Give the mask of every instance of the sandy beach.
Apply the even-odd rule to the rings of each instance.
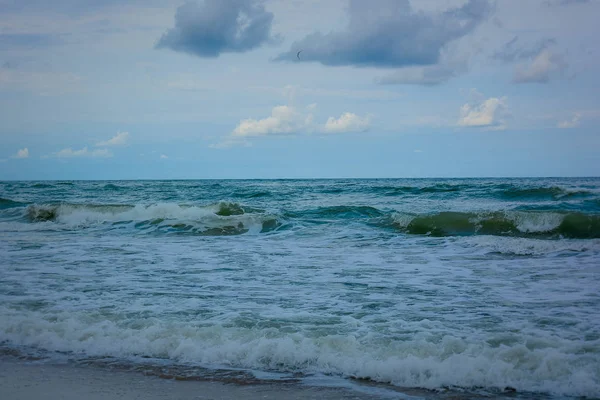
[[[359,399],[364,400],[380,398],[343,389],[311,387],[294,384],[263,384],[245,385],[206,381],[180,381],[144,375],[140,373],[89,367],[82,367],[70,365],[40,364],[3,357],[0,361],[0,398],[4,400],[35,400],[39,399],[52,400],[111,400],[115,399],[128,400],[182,400],[271,399],[293,400],[298,399]]]

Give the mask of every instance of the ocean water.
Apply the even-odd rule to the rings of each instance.
[[[477,393],[484,396],[539,398],[600,397],[600,178],[568,179],[497,179],[275,180],[0,182],[0,351],[7,353],[164,371],[180,376],[242,377],[334,384],[369,381],[379,388]]]

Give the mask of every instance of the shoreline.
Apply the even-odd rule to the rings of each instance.
[[[312,386],[294,382],[247,383],[249,384],[225,382],[214,380],[184,380],[172,379],[125,370],[74,365],[68,363],[62,364],[24,360],[6,356],[0,358],[0,397],[7,400],[30,400],[45,399],[78,400],[82,399],[91,400],[161,400],[165,399],[188,400],[270,399],[294,400],[298,399],[361,400],[371,400],[385,398],[405,399],[418,398],[399,392],[393,392],[368,394],[348,388]]]

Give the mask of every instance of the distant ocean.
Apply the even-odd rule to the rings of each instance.
[[[120,367],[171,376],[242,380],[293,380],[308,384],[353,385],[396,391],[427,389],[424,393],[465,393],[512,398],[600,397],[600,178],[562,179],[469,179],[84,181],[0,182],[0,353],[27,358]]]

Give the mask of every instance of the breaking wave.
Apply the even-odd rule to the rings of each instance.
[[[600,239],[600,215],[560,210],[515,210],[487,212],[468,212],[446,211],[435,213],[415,214],[384,210],[369,206],[340,205],[297,211],[280,211],[277,215],[268,213],[263,210],[232,202],[223,201],[203,206],[160,203],[151,205],[95,204],[38,204],[28,205],[8,199],[0,199],[0,209],[5,217],[14,217],[15,213],[22,213],[23,220],[30,223],[54,223],[71,229],[108,225],[113,228],[131,226],[137,230],[156,232],[186,233],[212,235],[230,235],[271,232],[287,224],[324,224],[332,222],[359,222],[367,228],[391,229],[408,235],[424,235],[437,237],[485,235],[550,239]]]
[[[236,203],[220,202],[205,206],[192,206],[169,203],[161,203],[147,206],[141,205],[96,205],[86,204],[30,205],[25,212],[28,221],[34,223],[52,222],[75,228],[108,224],[114,227],[131,225],[138,230],[178,233],[186,233],[215,236],[228,235],[235,235],[247,233],[264,233],[277,229],[281,224],[275,216],[268,215],[258,210],[244,207]]]
[[[414,215],[398,213],[394,214],[390,223],[393,227],[405,233],[435,236],[457,236],[480,235],[511,236],[587,239],[600,238],[600,215],[590,215],[578,213],[504,211],[506,212],[477,213],[459,212],[444,212],[427,215]]]

